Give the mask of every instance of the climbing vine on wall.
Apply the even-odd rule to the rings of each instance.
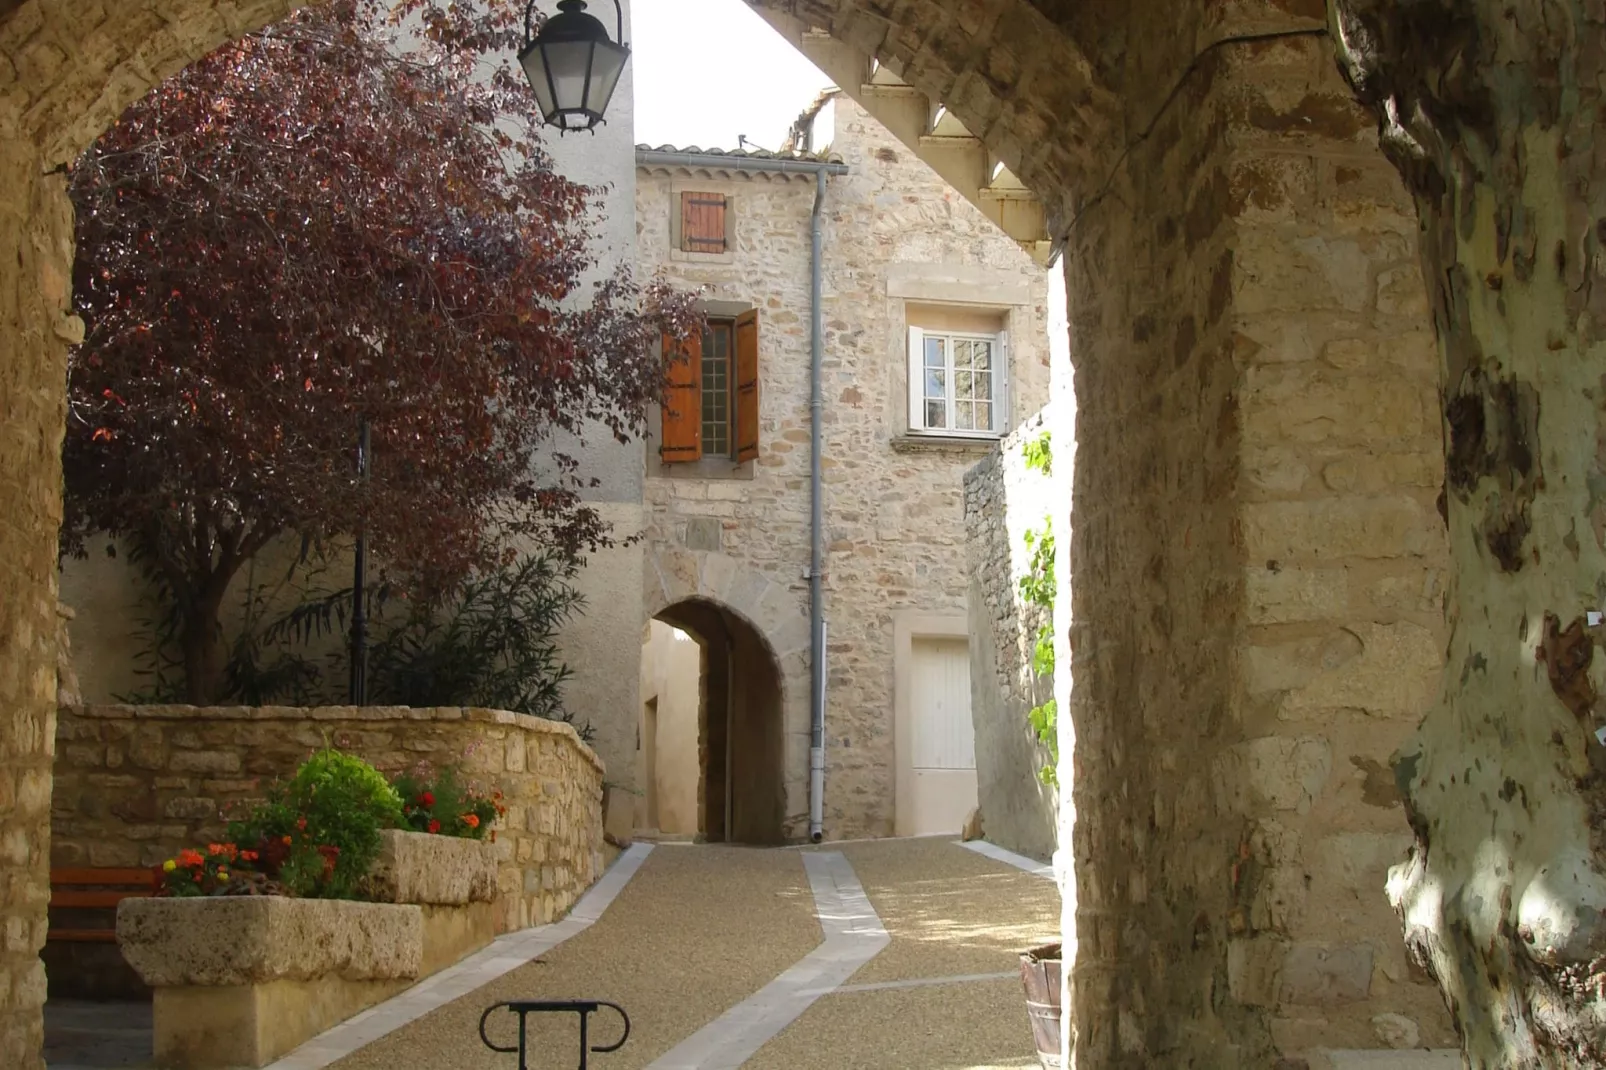
[[[1056,591],[1055,568],[1055,542],[1051,517],[1046,517],[1042,529],[1029,529],[1023,536],[1030,558],[1028,573],[1017,582],[1026,604],[1042,608],[1044,616],[1034,643],[1031,662],[1033,671],[1038,676],[1052,678],[1055,668],[1053,613]],[[1052,697],[1028,711],[1028,720],[1040,744],[1047,749],[1048,761],[1038,774],[1044,784],[1057,785],[1058,742],[1056,700]],[[1052,459],[1050,431],[1024,443],[1023,454],[1028,469],[1050,476]]]

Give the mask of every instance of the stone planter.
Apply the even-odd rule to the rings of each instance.
[[[373,898],[386,902],[419,905],[423,920],[423,962],[420,976],[428,976],[489,944],[500,933],[503,914],[498,903],[499,847],[488,842],[388,829],[383,834],[381,852],[372,869]]]
[[[127,899],[118,904],[117,938],[126,960],[153,990],[154,1051],[158,1064],[185,1070],[264,1066],[316,1034],[410,986],[421,974],[424,957],[424,908],[414,905],[238,896],[183,899]]]
[[[314,1036],[490,943],[498,933],[498,847],[484,842],[393,830],[383,833],[382,851],[372,870],[374,903],[253,896],[124,900],[118,907],[117,934],[124,958],[152,989],[157,1064],[183,1070],[265,1066]]]

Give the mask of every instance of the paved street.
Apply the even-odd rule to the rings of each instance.
[[[591,1057],[595,1070],[681,1070],[747,1067],[777,1070],[862,1067],[883,1070],[980,1070],[1036,1066],[1018,971],[1018,951],[1054,938],[1058,913],[1056,889],[1047,876],[944,839],[867,841],[820,848],[762,850],[720,846],[638,845],[628,850],[563,923],[515,934],[286,1056],[270,1070],[392,1070],[505,1070],[515,1059],[482,1048],[476,1031],[482,1008],[499,1000],[593,998],[621,1003],[631,1015],[634,1031],[622,1051]],[[532,1018],[531,1069],[574,1066],[578,1049],[572,1015],[561,1021]],[[148,1037],[126,1035],[85,1048],[93,1061]],[[606,1015],[594,1025],[593,1042],[607,1044],[618,1034]],[[138,1062],[74,1061],[74,1066],[135,1066]]]

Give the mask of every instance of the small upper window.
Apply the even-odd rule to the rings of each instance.
[[[909,407],[911,432],[973,437],[1001,435],[1005,430],[1007,415],[1007,359],[1005,335],[928,330],[912,326],[909,347]]]
[[[727,252],[727,200],[724,194],[683,192],[681,196],[680,217],[680,250],[684,252],[715,254]]]
[[[757,458],[759,450],[759,331],[757,310],[750,310],[730,319],[710,318],[704,331],[676,344],[664,338],[668,385],[662,412],[660,456],[665,465],[726,457],[740,464]]]

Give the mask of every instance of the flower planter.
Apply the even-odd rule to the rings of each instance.
[[[379,901],[419,905],[423,915],[423,962],[420,976],[428,976],[489,944],[502,930],[498,899],[499,848],[490,842],[391,829],[382,833],[381,853],[371,870],[371,895]]]
[[[239,896],[234,897],[127,899],[118,904],[117,938],[126,960],[153,990],[154,1053],[160,1065],[186,1070],[264,1066],[316,1034],[410,986],[421,975],[424,947],[423,908],[413,905]]]
[[[153,990],[155,1054],[160,1065],[186,1070],[265,1066],[312,1037],[490,943],[498,933],[498,848],[487,842],[388,830],[371,874],[374,903],[245,895],[125,900],[118,909],[117,932],[124,958]]]
[[[1043,1070],[1060,1070],[1064,1065],[1061,1056],[1061,978],[1062,960],[1061,944],[1055,943],[1031,949],[1021,955],[1021,973],[1030,1021],[1039,1061]]]

